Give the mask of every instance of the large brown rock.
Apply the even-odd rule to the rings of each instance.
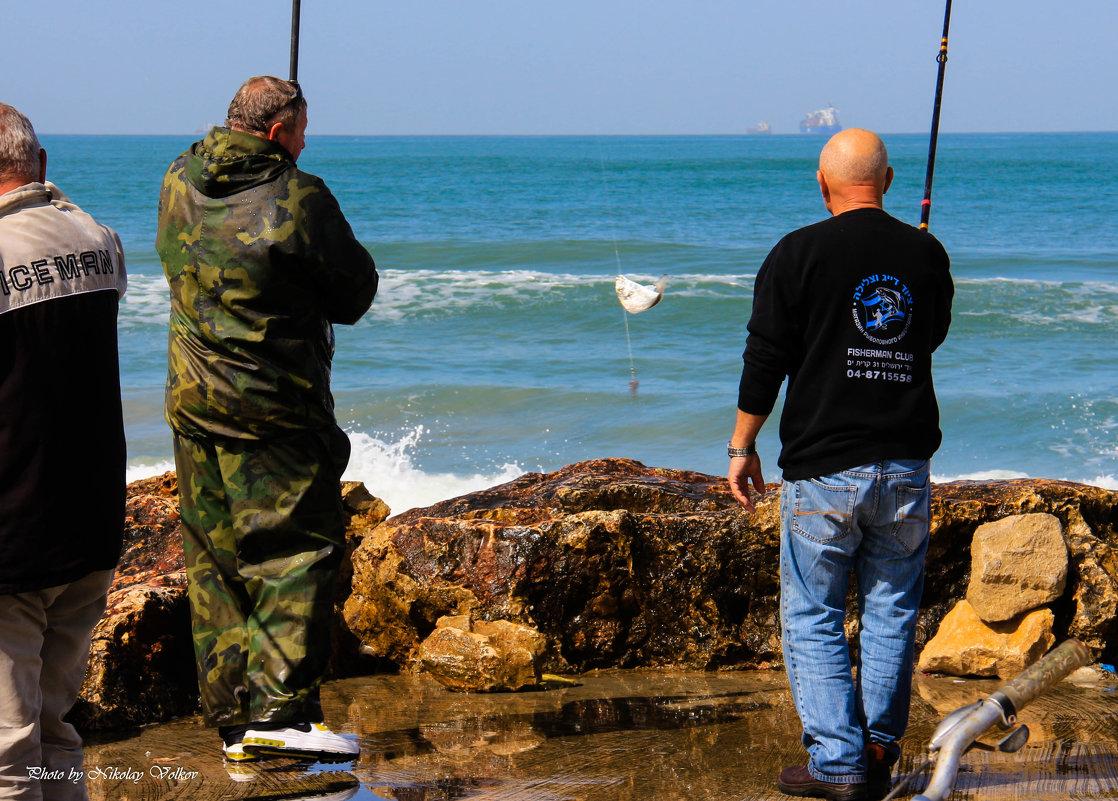
[[[1115,549],[1115,537],[1100,537],[1079,511],[1071,510],[1068,515],[1065,535],[1072,565],[1070,594],[1065,591],[1065,599],[1070,595],[1068,634],[1079,639],[1096,654],[1105,656],[1103,661],[1113,664],[1118,656],[1118,554]]]
[[[721,477],[648,467],[629,460],[611,459],[577,463],[550,474],[527,474],[510,483],[393,517],[370,534],[354,554],[354,585],[343,611],[347,626],[363,652],[406,668],[414,664],[419,643],[433,631],[440,616],[471,613],[477,619],[505,619],[537,628],[550,642],[544,670],[673,665],[690,668],[765,667],[780,662],[778,603],[778,487],[771,484],[751,516],[734,504]],[[975,529],[987,522],[1034,512],[1054,515],[1064,528],[1077,521],[1067,590],[1052,603],[1055,634],[1080,636],[1100,654],[1112,646],[1107,638],[1118,622],[1110,605],[1116,572],[1113,551],[1118,494],[1099,488],[1056,481],[1018,480],[934,485],[928,570],[918,632],[918,647],[923,647],[949,610],[965,596],[971,574],[971,544]],[[1078,584],[1081,568],[1092,581],[1085,594]]]
[[[123,554],[108,595],[107,610],[93,631],[88,672],[69,719],[81,728],[120,728],[192,713],[199,701],[191,638],[175,476],[170,474],[130,484],[127,495]]]
[[[1118,493],[1098,487],[1046,479],[1018,479],[990,481],[965,481],[933,485],[931,534],[924,595],[921,605],[918,648],[934,634],[941,620],[959,599],[964,598],[969,585],[971,541],[975,530],[983,523],[1028,513],[1047,513],[1057,517],[1064,531],[1069,553],[1068,576],[1064,594],[1050,605],[1055,617],[1054,630],[1058,641],[1069,635],[1082,639],[1098,660],[1112,663],[1118,656],[1118,563],[1113,548],[1118,538]]]
[[[504,619],[539,629],[550,645],[544,666],[553,672],[611,666],[676,665],[693,667],[766,666],[779,659],[777,493],[768,493],[753,516],[743,513],[732,498],[722,478],[692,472],[649,468],[633,461],[616,459],[578,463],[548,475],[528,474],[502,486],[405,513],[386,521],[354,552],[354,588],[345,606],[346,623],[367,652],[408,666],[440,616],[472,613],[476,619]]]
[[[1068,566],[1068,552],[1060,522],[1055,516],[1045,513],[1031,513],[1012,516],[979,525],[973,537],[971,559],[971,575],[966,597],[970,605],[982,620],[991,623],[1008,621],[1030,610],[1059,599],[1064,592]]]
[[[1005,679],[1013,678],[1046,653],[1056,641],[1053,632],[1054,615],[1048,608],[1035,609],[1011,621],[986,623],[967,600],[961,600],[943,620],[935,637],[927,643],[920,655],[918,666],[920,671],[961,676],[995,676]]]
[[[546,645],[546,639],[536,630],[505,621],[473,621],[469,615],[439,618],[435,631],[421,643],[418,657],[421,667],[443,685],[453,690],[465,692],[515,691],[539,686],[542,680],[541,657]]]

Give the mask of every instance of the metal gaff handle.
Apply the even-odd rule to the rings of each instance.
[[[1043,692],[1089,661],[1090,655],[1086,648],[1079,640],[1072,638],[1065,641],[996,691],[991,697],[996,698],[1003,707],[1010,706],[1006,711],[1008,717],[1031,702]]]
[[[978,704],[974,705],[974,709],[945,731],[937,733],[928,749],[939,751],[932,779],[922,794],[914,796],[913,801],[943,801],[951,794],[961,757],[984,732],[996,723],[1013,725],[1018,711],[1090,659],[1089,652],[1081,642],[1073,638],[1064,642]]]

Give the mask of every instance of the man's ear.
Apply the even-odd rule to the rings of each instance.
[[[894,177],[894,171],[891,165],[887,169],[885,180],[882,192],[883,196],[887,192],[890,187]]]
[[[283,130],[283,123],[277,122],[271,127],[266,138],[272,141],[277,141],[279,133]]]
[[[823,200],[826,208],[830,211],[831,207],[830,191],[824,174],[822,170],[817,170],[817,179]]]
[[[39,183],[45,183],[46,177],[47,154],[45,149],[41,148],[39,154],[40,159],[39,176]]]

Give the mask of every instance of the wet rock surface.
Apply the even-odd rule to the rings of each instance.
[[[389,511],[358,484],[345,490],[352,516],[347,536],[353,562],[346,562],[339,587],[335,676],[416,668],[420,646],[443,616],[468,614],[478,621],[504,620],[540,631],[545,640],[540,669],[556,673],[615,667],[762,668],[780,665],[778,606],[779,491],[771,484],[752,515],[739,509],[719,476],[647,467],[631,460],[609,459],[578,463],[549,474],[528,474],[504,485],[384,519]],[[83,728],[125,726],[191,713],[197,701],[173,473],[130,485],[126,552],[110,596],[110,607],[95,633],[90,672],[74,715]],[[971,576],[971,541],[980,524],[1020,514],[1047,513],[1059,520],[1070,557],[1064,593],[1050,604],[1054,637],[1076,636],[1091,648],[1096,659],[1112,663],[1118,658],[1118,556],[1115,552],[1118,492],[1044,479],[934,484],[928,570],[917,640],[921,649],[951,608],[965,597]]]
[[[130,484],[126,505],[124,551],[109,593],[106,612],[93,631],[88,671],[79,699],[68,718],[82,729],[117,728],[193,713],[199,701],[194,665],[176,486],[173,473]]]
[[[541,657],[547,641],[538,631],[506,621],[475,621],[468,615],[439,618],[435,631],[422,642],[419,649],[419,664],[423,670],[449,689],[465,692],[515,691],[538,687],[542,684]]]
[[[478,619],[505,619],[538,629],[550,643],[544,669],[554,672],[607,666],[674,665],[708,668],[727,666],[767,666],[779,659],[776,496],[769,494],[754,517],[741,514],[720,478],[697,473],[649,468],[629,460],[599,460],[577,464],[547,475],[528,474],[506,485],[392,517],[355,551],[353,590],[345,606],[346,625],[367,651],[407,666],[440,616],[472,613]]]
[[[778,601],[779,490],[772,484],[751,515],[738,508],[720,477],[647,467],[629,460],[610,459],[579,463],[550,474],[528,474],[508,484],[395,516],[380,527],[355,551],[353,588],[344,610],[347,627],[363,650],[405,668],[414,663],[416,650],[441,615],[471,614],[479,618],[506,619],[539,629],[549,641],[544,670],[556,672],[604,667],[671,666],[706,669],[767,667],[780,664]],[[1118,565],[1113,549],[1118,511],[1118,492],[1057,481],[1013,480],[934,485],[928,569],[918,633],[918,649],[931,638],[948,612],[966,596],[971,577],[971,542],[978,527],[1007,517],[1043,513],[1058,521],[1070,554],[1065,587],[1050,605],[1055,639],[1078,636],[1099,656],[1113,657],[1117,648]]]

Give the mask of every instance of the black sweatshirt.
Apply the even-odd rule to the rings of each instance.
[[[947,336],[953,290],[948,257],[942,245],[930,234],[899,221],[880,209],[856,209],[787,234],[771,251],[757,275],[738,400],[740,411],[763,416],[771,412],[784,377],[789,379],[780,426],[782,449],[778,462],[786,480],[799,480],[844,470],[883,459],[929,459],[940,444],[939,413],[931,377],[931,354]]]

